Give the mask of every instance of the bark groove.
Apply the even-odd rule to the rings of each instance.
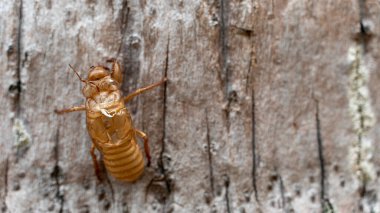
[[[59,129],[57,129],[56,132],[55,138],[55,142],[53,152],[55,163],[53,170],[50,176],[54,179],[56,187],[56,194],[55,196],[58,201],[59,207],[58,213],[62,213],[64,209],[65,198],[64,195],[61,190],[61,185],[60,176],[61,170],[59,164],[59,139],[60,135],[59,133]]]
[[[162,146],[160,154],[160,159],[159,163],[160,171],[163,174],[166,187],[166,189],[170,196],[171,190],[171,185],[168,174],[166,173],[168,172],[166,168],[165,167],[166,163],[164,157],[165,159],[165,150],[166,130],[166,122],[167,102],[167,86],[168,82],[165,82],[164,85],[163,110],[162,117],[163,115],[162,124],[163,128],[162,139],[162,143],[161,141]],[[165,57],[164,77],[167,78],[168,74],[169,64],[170,42],[170,35],[168,35]]]
[[[315,114],[316,130],[317,136],[318,150],[318,154],[320,166],[320,185],[321,189],[320,192],[321,202],[321,206],[323,206],[324,199],[328,199],[326,193],[325,195],[326,190],[326,186],[325,182],[326,180],[325,167],[325,161],[323,151],[323,143],[321,131],[321,127],[319,115],[319,104],[318,100],[315,100],[316,110]]]
[[[0,0],[0,36],[2,40],[0,44],[0,101],[3,107],[0,111],[0,151],[0,207],[1,212],[233,212],[375,212],[379,209],[380,153],[380,78],[376,71],[380,65],[380,28],[380,8],[376,0],[356,0],[315,1],[305,0],[272,1],[256,0],[171,1],[133,0],[92,1],[13,1]],[[123,93],[134,91],[138,85],[144,85],[168,78],[166,85],[143,94],[127,104],[136,128],[144,130],[149,138],[152,162],[139,180],[133,183],[122,183],[108,176],[100,184],[95,175],[89,152],[91,143],[86,130],[85,113],[72,113],[58,117],[53,110],[82,103],[81,82],[73,80],[73,73],[66,71],[71,63],[83,73],[91,66],[104,63],[108,58],[117,58],[124,69]]]

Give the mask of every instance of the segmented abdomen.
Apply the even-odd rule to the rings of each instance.
[[[107,144],[102,146],[103,159],[108,172],[114,177],[120,180],[127,181],[131,182],[137,180],[142,174],[144,170],[144,162],[142,154],[138,145],[135,141],[135,139],[117,144]]]
[[[103,155],[103,161],[108,172],[117,179],[131,182],[137,180],[142,174],[144,170],[144,162],[141,150],[136,141],[135,134],[130,115],[124,105],[120,105],[120,106],[112,117],[108,117],[101,114],[87,115],[87,125],[88,131],[96,147]]]

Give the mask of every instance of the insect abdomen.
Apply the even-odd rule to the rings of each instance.
[[[115,112],[112,117],[107,117],[103,115],[98,116],[89,114],[87,116],[87,126],[92,139],[97,148],[103,155],[103,161],[108,172],[117,179],[131,182],[137,180],[142,174],[144,170],[144,161],[141,150],[136,142],[135,132],[132,126],[131,118],[129,113],[126,109],[123,102],[121,102],[118,107],[115,108]]]
[[[144,170],[144,162],[142,154],[139,147],[135,141],[135,139],[128,141],[124,141],[120,143],[116,144],[108,144],[102,148],[103,159],[107,170],[111,175],[117,179],[131,182],[137,180],[142,174]]]

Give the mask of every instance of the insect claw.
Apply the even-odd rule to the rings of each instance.
[[[114,58],[109,58],[111,59],[107,59],[106,62],[108,63],[112,63],[116,61],[116,59]]]
[[[96,170],[95,175],[96,177],[98,182],[101,183],[103,182],[103,177],[101,175],[99,170]]]
[[[55,109],[54,112],[59,115],[63,114],[67,111],[64,110],[61,110]]]

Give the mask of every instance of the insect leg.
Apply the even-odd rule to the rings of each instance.
[[[107,60],[108,63],[112,63],[112,70],[111,77],[117,81],[117,82],[121,84],[123,79],[123,76],[120,65],[117,61],[116,59],[112,58]]]
[[[167,78],[165,78],[160,81],[145,87],[138,89],[132,93],[128,95],[124,98],[124,101],[127,102],[129,101],[136,96],[144,92],[152,89],[166,82],[167,80]]]
[[[90,153],[93,161],[95,173],[99,181],[101,181],[100,170],[99,163],[98,165],[97,159],[95,153],[95,146],[93,143],[90,151]]]
[[[146,156],[148,161],[147,165],[149,168],[151,161],[150,150],[148,142],[148,138],[146,134],[143,132],[139,130],[135,129],[135,131],[139,137],[140,136],[144,141],[144,148]]]
[[[55,111],[58,115],[59,114],[67,113],[77,111],[82,111],[86,109],[85,105],[81,105],[79,106],[75,106],[70,108],[58,110],[56,108]]]

